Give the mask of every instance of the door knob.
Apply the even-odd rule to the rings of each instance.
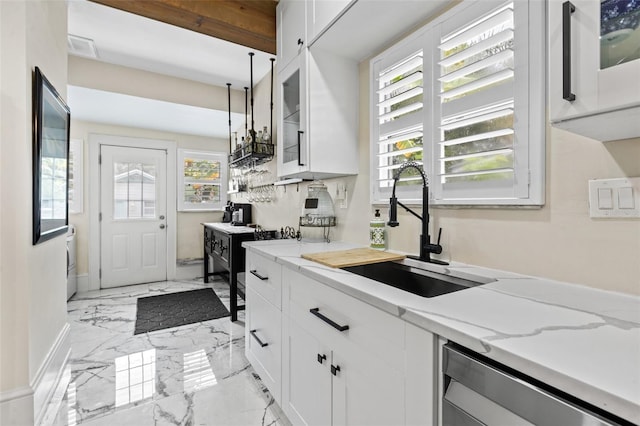
[[[160,229],[165,229],[165,224],[161,224],[159,225]]]
[[[159,218],[160,220],[164,220],[165,218],[165,216],[164,215],[160,215]]]

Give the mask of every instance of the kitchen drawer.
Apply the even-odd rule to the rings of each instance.
[[[274,261],[254,253],[248,251],[246,263],[246,285],[259,294],[272,304],[278,309],[281,309],[281,289],[282,267]]]
[[[265,299],[248,287],[246,294],[245,354],[249,361],[277,401],[281,402],[281,352],[282,348],[281,319],[281,312]]]
[[[396,365],[404,359],[404,322],[398,318],[301,274],[284,267],[282,272],[283,288],[283,312],[288,315],[302,327],[321,340],[341,349],[342,353],[368,353],[373,354],[390,365]],[[340,331],[335,327],[348,326],[348,330]],[[336,324],[332,325],[328,321],[332,321]]]

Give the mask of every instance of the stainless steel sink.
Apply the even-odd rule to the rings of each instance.
[[[340,268],[346,271],[383,283],[420,296],[429,298],[470,288],[493,281],[493,280],[480,278],[476,281],[466,279],[445,274],[438,273],[402,263],[396,262],[383,262],[358,266],[346,267]]]

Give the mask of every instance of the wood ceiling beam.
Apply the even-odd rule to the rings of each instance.
[[[276,8],[277,2],[273,0],[91,0],[91,1],[159,21],[272,54],[276,54]]]

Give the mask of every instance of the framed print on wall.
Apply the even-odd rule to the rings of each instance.
[[[66,233],[68,222],[68,166],[70,123],[70,111],[68,106],[39,68],[35,67],[33,78],[33,228],[32,244],[35,245]]]
[[[219,152],[201,151],[178,149],[177,198],[178,211],[222,211],[227,201],[227,170],[228,154]]]

